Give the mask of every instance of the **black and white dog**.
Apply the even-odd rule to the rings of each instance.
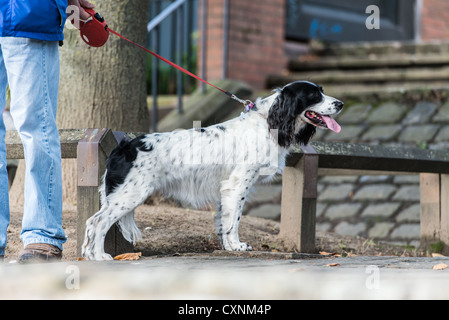
[[[133,243],[140,237],[140,232],[134,221],[134,209],[145,201],[154,191],[159,190],[164,194],[198,207],[211,203],[217,203],[216,227],[223,249],[233,251],[243,251],[252,249],[250,245],[239,241],[238,228],[244,204],[253,186],[259,178],[264,177],[268,180],[283,170],[290,146],[296,143],[307,144],[318,128],[326,128],[338,133],[342,129],[331,116],[339,114],[344,104],[335,98],[324,95],[322,88],[310,82],[298,81],[287,85],[265,99],[258,99],[253,110],[227,122],[204,128],[199,127],[188,130],[143,135],[130,141],[123,142],[110,154],[100,190],[102,209],[87,221],[85,240],[82,249],[83,257],[90,260],[111,260],[111,256],[104,252],[104,240],[107,232],[113,224],[117,223],[125,239]]]

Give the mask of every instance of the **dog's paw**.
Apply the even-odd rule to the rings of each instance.
[[[86,255],[83,257],[85,260],[94,261],[109,261],[113,260],[113,257],[111,255],[104,253],[103,254],[95,255]]]
[[[85,260],[94,261],[108,261],[113,260],[113,257],[110,255],[106,253],[96,253],[88,248],[84,250],[83,251],[82,255]]]
[[[104,253],[101,255],[101,259],[95,259],[98,261],[109,261],[113,260],[113,257],[110,255],[106,253]]]
[[[247,243],[240,243],[239,247],[234,251],[253,251],[252,246]]]
[[[90,248],[83,246],[82,251],[82,258],[85,260],[94,260],[94,255],[92,250],[90,250]]]
[[[232,242],[224,241],[223,244],[223,248],[228,251],[252,251],[252,247],[248,243],[242,242]]]

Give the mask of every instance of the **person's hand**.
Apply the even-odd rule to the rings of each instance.
[[[92,9],[96,6],[86,0],[68,0],[68,6],[73,5],[79,8],[80,15],[80,19],[82,20],[86,20],[91,17],[90,16],[83,8],[87,8]]]

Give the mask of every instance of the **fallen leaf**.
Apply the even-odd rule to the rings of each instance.
[[[141,255],[141,252],[137,252],[139,253],[126,253],[119,255],[115,256],[114,259],[115,260],[123,260],[121,261],[130,260],[139,260]]]
[[[444,257],[442,254],[438,253],[432,253],[431,256],[434,257]]]
[[[78,256],[77,261],[85,261],[85,258],[79,257]]]
[[[442,263],[435,265],[431,268],[434,270],[443,270],[449,267],[446,264]]]
[[[340,264],[338,263],[330,263],[332,264],[328,264],[325,266],[332,267],[340,266]]]
[[[339,253],[335,252],[331,253],[323,251],[320,251],[319,253],[320,255],[331,256],[341,257],[341,255]]]

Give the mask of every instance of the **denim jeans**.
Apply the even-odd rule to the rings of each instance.
[[[58,42],[52,42],[36,40],[25,38],[0,37],[0,105],[4,107],[6,90],[8,82],[11,94],[10,112],[23,144],[26,168],[24,192],[24,211],[22,225],[21,240],[25,246],[32,243],[47,243],[61,248],[66,239],[62,225],[62,193],[61,170],[61,155],[59,135],[56,123],[56,116],[59,79],[59,53]],[[0,255],[4,253],[6,246],[6,235],[10,217],[8,194],[8,180],[6,168],[5,129],[2,113],[0,111]]]

